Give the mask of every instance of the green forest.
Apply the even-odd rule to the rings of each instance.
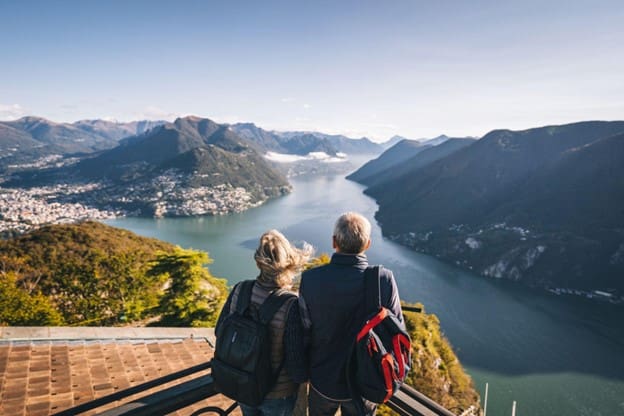
[[[8,300],[0,304],[0,325],[26,326],[51,325],[99,326],[143,323],[147,325],[186,326],[213,326],[227,294],[226,280],[213,277],[205,266],[211,262],[207,253],[178,247],[155,239],[140,237],[130,232],[95,222],[86,222],[81,224],[51,226],[8,240],[0,241],[0,298]]]

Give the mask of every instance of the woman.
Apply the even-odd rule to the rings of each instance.
[[[278,309],[269,324],[271,344],[270,360],[272,369],[276,372],[281,368],[277,380],[260,405],[250,406],[239,403],[244,416],[284,416],[292,414],[296,399],[298,384],[307,381],[307,366],[304,348],[304,337],[297,299],[294,295]],[[281,289],[291,290],[294,276],[300,272],[312,254],[312,248],[297,249],[278,230],[270,230],[262,235],[254,257],[260,272],[253,285],[251,292],[250,311],[257,313],[264,301],[274,292]],[[234,287],[227,300],[217,323],[216,332],[221,333],[220,326],[224,324],[225,318],[235,312],[243,286],[241,282]]]

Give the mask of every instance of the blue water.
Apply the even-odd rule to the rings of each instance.
[[[607,304],[598,304],[576,299],[556,297],[506,282],[489,280],[443,263],[434,258],[414,252],[383,238],[377,224],[373,222],[372,246],[368,253],[370,262],[383,264],[394,271],[402,299],[422,302],[428,311],[438,315],[444,332],[453,345],[460,359],[484,397],[485,382],[489,383],[488,415],[511,415],[512,401],[517,401],[517,416],[581,415],[604,416],[624,415],[624,310]],[[377,207],[375,201],[363,194],[363,187],[338,176],[293,179],[294,193],[243,213],[217,217],[162,219],[128,218],[113,220],[109,224],[187,247],[208,251],[214,262],[209,268],[214,275],[227,278],[231,283],[256,276],[256,270],[252,257],[259,235],[271,228],[279,229],[291,240],[311,243],[319,252],[331,253],[331,235],[334,221],[342,212],[355,210],[372,219]]]

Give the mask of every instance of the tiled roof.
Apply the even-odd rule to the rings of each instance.
[[[13,416],[28,415],[48,415],[189,367],[209,361],[214,353],[210,341],[214,333],[209,329],[129,328],[6,328],[0,328],[0,414]],[[209,405],[225,408],[233,402],[222,396],[216,396],[175,413],[181,415],[188,415],[199,409]],[[93,414],[129,401],[204,373],[194,375],[147,391],[86,413]],[[238,410],[233,414],[240,414]]]

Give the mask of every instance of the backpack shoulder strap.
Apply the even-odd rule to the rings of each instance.
[[[365,271],[365,300],[366,310],[369,312],[377,312],[381,307],[380,284],[380,270],[381,266],[374,266],[372,267],[368,267]]]
[[[272,292],[269,296],[264,302],[260,308],[259,312],[259,316],[260,322],[264,324],[268,324],[272,319],[275,314],[282,306],[286,302],[290,299],[294,298],[298,295],[283,289],[279,289]]]
[[[235,311],[241,315],[245,313],[251,303],[252,291],[255,280],[247,280],[240,283],[240,290],[238,294]]]

